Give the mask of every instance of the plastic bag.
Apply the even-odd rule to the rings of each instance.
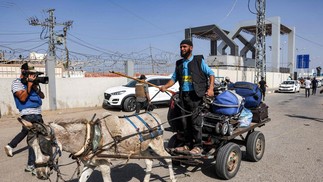
[[[239,125],[239,127],[246,127],[250,126],[251,120],[252,122],[253,115],[251,111],[252,110],[246,109],[248,108],[243,108],[243,109],[238,119]]]

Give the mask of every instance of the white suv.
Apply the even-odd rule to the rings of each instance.
[[[136,105],[135,94],[135,86],[137,82],[136,80],[133,80],[122,86],[113,87],[108,89],[104,92],[104,98],[103,107],[112,108],[121,108],[122,110],[130,112],[135,110]],[[151,100],[153,104],[168,103],[171,97],[171,94],[167,92],[162,92],[157,88],[149,85],[149,93]],[[158,86],[164,85],[172,78],[169,76],[147,76],[147,77],[146,81]],[[169,90],[176,92],[180,91],[179,90],[179,86],[177,82],[176,84],[169,88]]]

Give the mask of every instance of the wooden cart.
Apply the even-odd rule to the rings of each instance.
[[[241,147],[245,146],[247,160],[254,162],[260,161],[264,154],[265,148],[265,138],[263,133],[254,129],[261,127],[271,120],[270,118],[266,118],[256,123],[252,122],[248,127],[243,128],[235,127],[237,128],[228,127],[236,124],[234,120],[229,121],[229,125],[223,126],[219,129],[219,122],[212,122],[213,119],[217,121],[225,119],[225,116],[220,116],[209,113],[204,114],[203,137],[203,152],[199,159],[195,156],[192,156],[178,153],[173,150],[175,147],[183,145],[182,141],[180,139],[179,134],[176,133],[169,139],[168,144],[169,153],[175,157],[174,161],[174,165],[179,165],[180,163],[193,164],[203,163],[203,159],[216,159],[215,169],[216,175],[222,179],[231,179],[236,175],[240,167],[241,160],[242,158]],[[176,157],[180,157],[180,160],[176,160]],[[182,158],[186,157],[186,159]]]

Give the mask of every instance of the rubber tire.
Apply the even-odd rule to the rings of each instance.
[[[170,148],[174,148],[178,146],[180,144],[177,138],[177,134],[174,134],[173,137],[172,135],[168,141],[168,143],[167,147]]]
[[[123,105],[123,110],[127,112],[130,112],[135,111],[136,107],[136,98],[131,96],[129,97],[128,97],[124,100]]]
[[[167,147],[169,148],[173,148],[177,147],[180,143],[180,142],[177,138],[177,134],[175,134],[169,139]],[[180,161],[172,160],[172,164],[175,166],[179,166],[180,165]]]
[[[228,143],[219,149],[218,153],[217,151],[216,162],[215,167],[217,176],[222,179],[227,180],[232,178],[236,175],[239,170],[242,156],[240,148],[237,144],[230,142]],[[231,172],[228,165],[228,161],[232,156],[233,155],[234,155],[234,160],[233,165],[234,165],[232,170]]]
[[[262,132],[258,131],[254,131],[248,135],[246,145],[246,156],[249,161],[253,162],[257,162],[262,159],[263,156],[265,151],[265,138]]]
[[[175,105],[173,109],[172,109],[169,104],[169,107],[167,115],[167,119],[170,126],[173,132],[177,132],[178,130],[182,130],[183,126],[182,125],[182,119],[171,120],[174,118],[180,117],[181,116],[181,112],[180,108]],[[175,97],[174,95],[172,98]]]
[[[233,134],[233,125],[231,124],[229,124],[228,127],[227,135],[230,136]]]
[[[220,134],[221,130],[220,128],[221,126],[220,122],[217,122],[215,128],[215,132],[218,134]]]
[[[227,134],[229,127],[228,123],[224,122],[226,123],[222,123],[221,130],[221,135],[225,136]]]

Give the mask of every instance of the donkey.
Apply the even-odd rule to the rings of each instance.
[[[73,157],[80,159],[84,165],[79,181],[83,182],[87,181],[94,169],[99,166],[104,182],[111,182],[110,170],[111,166],[110,159],[103,155],[110,156],[133,156],[141,157],[145,159],[146,167],[146,174],[143,181],[149,182],[153,163],[151,149],[155,154],[166,157],[164,159],[168,166],[171,181],[176,182],[172,165],[172,161],[164,148],[163,139],[163,128],[160,122],[161,120],[157,114],[148,112],[129,116],[120,117],[110,114],[106,114],[101,118],[95,120],[89,121],[87,119],[57,120],[48,125],[36,123],[32,124],[21,120],[22,124],[34,132],[34,137],[29,137],[28,144],[34,149],[36,158],[35,164],[37,177],[40,179],[48,179],[53,168],[57,170],[58,168],[56,164],[61,150],[71,153]]]

